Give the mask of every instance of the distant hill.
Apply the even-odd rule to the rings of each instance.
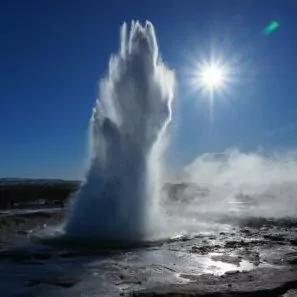
[[[59,179],[37,179],[15,178],[2,178],[0,181],[0,208],[7,208],[18,207],[33,204],[39,203],[50,204],[57,204],[64,205],[66,199],[76,192],[80,184],[80,181],[70,181]]]
[[[0,185],[4,185],[23,184],[55,184],[70,183],[74,183],[76,184],[81,182],[77,180],[72,180],[54,179],[46,179],[28,178],[0,178]]]

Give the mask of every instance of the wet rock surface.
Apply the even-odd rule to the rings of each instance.
[[[223,276],[219,277],[211,275],[204,275],[192,283],[184,285],[177,285],[161,286],[132,293],[131,296],[213,296],[280,296],[287,293],[285,296],[297,296],[295,295],[291,295],[297,292],[291,289],[297,288],[297,270],[287,270],[265,269],[258,269],[250,272],[234,273],[228,273]]]
[[[40,217],[36,214],[2,218],[0,250],[0,296],[10,297],[23,296],[83,296],[140,296],[297,296],[297,225],[295,221],[287,219],[275,220],[256,218],[242,221],[239,226],[230,226],[222,231],[181,237],[153,242],[127,249],[105,247],[104,250],[92,247],[77,248],[44,246],[31,240],[37,230],[43,230],[48,225],[61,222],[63,213],[55,213],[47,215],[42,212]]]
[[[241,269],[228,271],[221,275],[210,274],[194,275],[180,275],[184,278],[189,279],[190,283],[184,284],[162,285],[147,289],[132,292],[130,296],[289,296],[297,296],[297,251],[295,243],[296,239],[296,222],[288,220],[280,220],[280,225],[276,220],[256,219],[254,225],[249,221],[240,228],[237,232],[221,233],[216,236],[210,236],[204,241],[204,245],[193,245],[189,251],[196,254],[208,254],[212,260],[224,263],[229,263],[239,267],[242,261],[248,261],[254,265],[253,269],[249,271],[241,271]]]

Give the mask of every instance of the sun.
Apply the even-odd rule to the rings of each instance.
[[[212,64],[207,64],[200,67],[199,68],[197,75],[198,83],[201,87],[207,91],[215,91],[213,90],[224,88],[225,84],[227,80],[227,72],[225,68],[221,65],[214,63],[210,63]]]
[[[190,86],[190,90],[194,92],[200,91],[202,96],[196,98],[207,98],[209,105],[209,116],[211,125],[213,124],[214,116],[214,109],[215,101],[226,97],[229,90],[229,84],[233,82],[234,70],[232,72],[231,69],[230,60],[225,60],[220,57],[210,57],[210,59],[201,59],[195,63],[194,62],[190,71],[189,70],[190,75],[189,80]]]
[[[241,55],[229,53],[228,57],[222,53],[217,52],[217,49],[211,48],[210,54],[196,54],[196,57],[192,56],[190,63],[187,67],[186,72],[189,94],[194,101],[207,100],[209,107],[209,119],[212,127],[214,122],[215,112],[215,106],[217,101],[223,101],[234,98],[232,95],[235,86],[239,83],[242,78],[242,71],[239,57]]]
[[[217,65],[209,65],[207,66],[201,70],[201,75],[200,73],[201,79],[200,77],[202,85],[206,87],[207,88],[213,89],[218,88],[224,83],[225,76],[224,69],[221,67]]]
[[[210,100],[219,100],[223,98],[227,98],[226,94],[230,94],[230,87],[234,85],[238,80],[238,75],[234,76],[238,73],[238,65],[236,65],[232,59],[226,59],[220,55],[215,56],[211,55],[208,57],[201,57],[196,60],[193,59],[187,70],[189,89],[191,93],[199,93],[203,95],[196,98],[207,98]]]

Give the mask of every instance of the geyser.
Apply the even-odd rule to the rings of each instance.
[[[120,39],[120,51],[115,55],[111,56],[107,75],[100,83],[99,97],[93,110],[90,127],[90,142],[91,150],[90,165],[84,182],[78,192],[70,209],[65,227],[66,235],[72,237],[88,237],[99,240],[145,240],[154,236],[155,224],[159,224],[160,215],[158,204],[161,182],[160,177],[163,135],[171,118],[171,105],[174,95],[174,73],[165,66],[160,57],[154,27],[150,22],[146,22],[144,27],[138,22],[132,22],[128,37],[127,24],[122,25]]]

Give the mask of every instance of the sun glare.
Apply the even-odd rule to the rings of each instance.
[[[208,92],[212,92],[215,90],[219,90],[224,88],[227,80],[227,73],[225,67],[217,63],[211,63],[209,64],[205,64],[200,66],[198,69],[196,76],[196,82],[199,86],[201,88]]]
[[[188,80],[191,92],[200,92],[207,97],[216,95],[217,99],[219,97],[217,95],[224,95],[229,92],[229,85],[234,83],[234,66],[236,66],[232,60],[227,60],[219,55],[215,56],[211,55],[207,58],[205,57],[201,57],[197,60],[193,60],[193,62],[190,66],[187,71],[188,75]]]
[[[201,70],[200,77],[202,86],[211,89],[219,88],[224,82],[225,76],[224,69],[221,67],[217,65],[209,65],[207,66]]]
[[[195,58],[193,56],[191,63],[187,69],[189,90],[191,94],[195,93],[196,96],[191,97],[200,100],[207,100],[209,104],[209,118],[212,127],[214,120],[214,113],[216,101],[224,100],[227,98],[231,98],[233,83],[237,83],[239,78],[238,64],[239,60],[231,55],[228,59],[221,54],[217,53],[212,49],[209,55],[199,56]]]
[[[214,102],[220,98],[228,92],[229,83],[231,83],[233,77],[231,77],[230,66],[228,62],[218,58],[211,57],[210,60],[202,59],[197,63],[195,65],[190,72],[190,81],[191,90],[195,92],[200,91],[203,96],[197,98],[207,98],[209,102],[209,114],[211,125],[212,125],[214,117]]]

